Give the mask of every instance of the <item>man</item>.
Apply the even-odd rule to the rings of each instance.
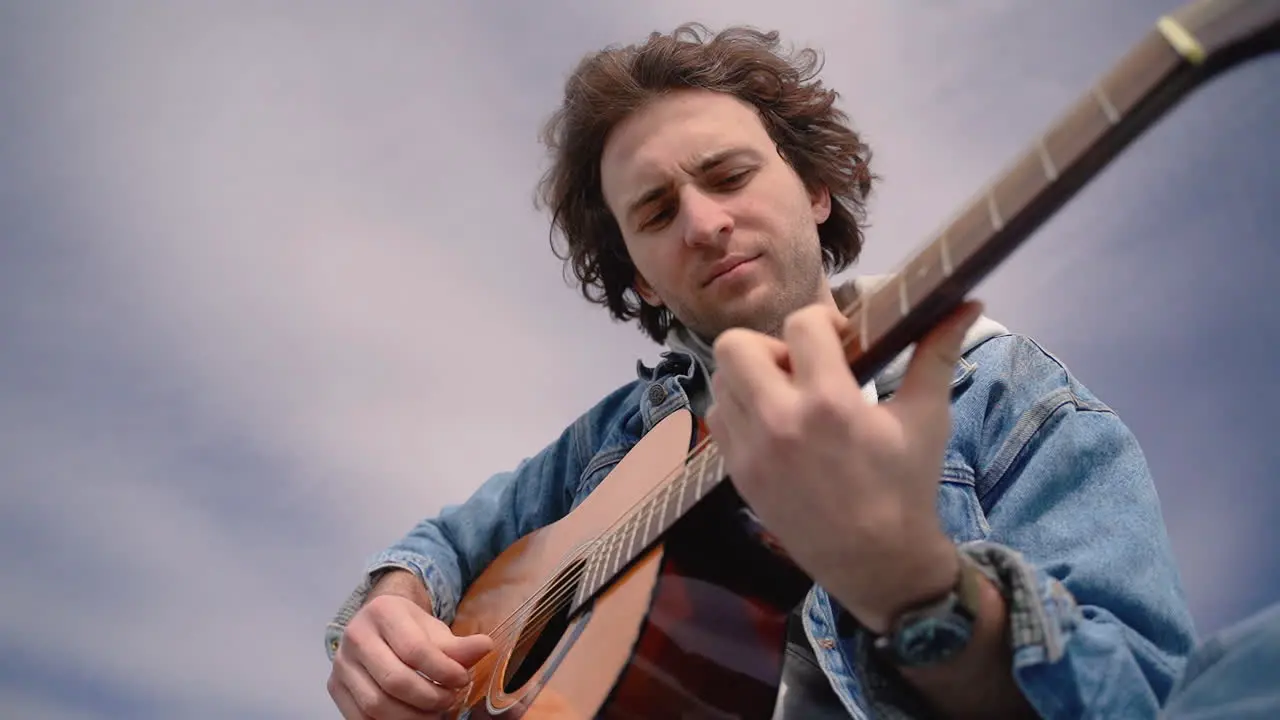
[[[1192,646],[1192,628],[1151,478],[1136,440],[1117,416],[1037,344],[1002,327],[967,303],[873,379],[853,379],[836,336],[844,321],[835,309],[873,282],[867,278],[833,290],[827,277],[857,260],[865,200],[874,182],[868,149],[816,78],[815,54],[785,55],[775,35],[735,28],[709,38],[693,26],[586,57],[567,82],[564,102],[544,135],[554,157],[541,189],[584,295],[669,347],[661,362],[597,403],[536,456],[488,480],[469,500],[424,521],[370,563],[367,574],[329,627],[330,694],[346,718],[431,717],[491,643],[485,636],[454,637],[448,629],[461,594],[488,562],[519,537],[560,518],[583,500],[639,438],[670,412],[686,407],[705,417],[742,498],[815,584],[796,613],[778,717],[918,716],[933,713],[951,717],[1154,717]],[[941,627],[964,628],[924,651],[904,639]]]

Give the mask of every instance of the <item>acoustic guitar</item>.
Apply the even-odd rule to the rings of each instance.
[[[472,668],[470,686],[460,692],[447,717],[498,718],[770,718],[777,701],[788,616],[811,585],[810,579],[744,530],[737,511],[743,507],[728,481],[718,447],[686,410],[661,420],[570,515],[517,541],[490,564],[465,591],[452,626],[456,634],[489,633],[495,649]],[[872,376],[934,325],[983,278],[1129,144],[1192,91],[1225,71],[1280,48],[1280,0],[1197,0],[1160,19],[1154,28],[889,280],[843,309],[852,322],[845,343],[850,369],[859,379]]]

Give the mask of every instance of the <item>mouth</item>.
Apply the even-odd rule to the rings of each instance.
[[[739,256],[726,258],[714,264],[709,271],[702,284],[704,288],[709,286],[719,279],[734,271],[740,267],[749,263],[757,259],[759,255],[754,256]]]

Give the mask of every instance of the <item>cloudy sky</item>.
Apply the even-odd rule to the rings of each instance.
[[[331,716],[321,630],[369,556],[444,503],[462,499],[485,477],[536,451],[578,413],[659,351],[632,328],[615,325],[566,286],[530,197],[543,162],[535,131],[554,105],[564,74],[583,52],[692,19],[769,27],[826,49],[826,76],[874,147],[883,176],[861,273],[889,271],[1097,78],[1172,4],[1167,0],[1019,3],[1008,0],[824,0],[625,3],[474,3],[0,2],[0,705],[13,718],[310,718]],[[978,290],[993,316],[1045,343],[1130,422],[1151,460],[1200,630],[1213,631],[1280,597],[1277,449],[1271,430],[1280,398],[1271,360],[1280,332],[1269,282],[1280,267],[1277,137],[1280,69],[1274,61],[1251,65],[1205,88],[1131,148]]]

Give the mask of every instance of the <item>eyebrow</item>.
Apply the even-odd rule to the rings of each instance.
[[[705,156],[696,165],[696,173],[703,173],[709,172],[733,157],[740,155],[754,155],[753,151],[748,148],[740,147],[733,147],[716,151]],[[629,220],[641,209],[659,198],[667,192],[670,186],[670,182],[664,182],[647,190],[628,205],[625,217]]]

